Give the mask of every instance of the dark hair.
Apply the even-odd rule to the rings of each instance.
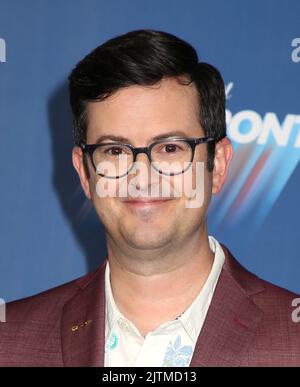
[[[157,83],[164,78],[174,77],[182,84],[189,84],[194,82],[198,92],[199,100],[199,120],[206,136],[213,137],[217,141],[226,136],[225,111],[225,91],[223,79],[218,70],[210,64],[198,62],[198,56],[196,50],[188,43],[169,33],[153,30],[135,30],[109,40],[95,49],[76,65],[69,77],[70,102],[73,114],[74,140],[76,145],[86,142],[87,119],[86,106],[89,101],[100,101],[110,96],[121,88],[136,85],[149,86]],[[208,170],[212,172],[215,148],[215,142],[207,143],[208,149]]]

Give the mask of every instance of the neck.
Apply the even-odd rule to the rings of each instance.
[[[113,244],[108,243],[108,257],[110,265],[110,273],[111,287],[115,302],[122,314],[134,323],[143,335],[154,329],[162,323],[173,319],[186,310],[197,296],[204,285],[212,267],[214,255],[210,249],[207,232],[205,228],[199,237],[199,232],[182,246],[173,246],[173,249],[152,252],[153,256],[150,260],[149,250],[144,253],[149,259],[144,260],[143,251],[139,250],[136,255],[129,256],[116,250]]]

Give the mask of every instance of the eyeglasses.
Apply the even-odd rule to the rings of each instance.
[[[119,142],[114,142],[95,144],[80,144],[82,151],[89,154],[91,161],[96,173],[101,176],[108,178],[119,178],[128,174],[132,169],[139,153],[145,153],[152,167],[161,174],[171,176],[184,173],[191,165],[194,159],[195,147],[200,144],[216,141],[214,138],[208,137],[193,138],[171,137],[171,138],[159,140],[146,147],[135,147],[132,145]],[[104,166],[111,166],[105,174],[104,172]]]

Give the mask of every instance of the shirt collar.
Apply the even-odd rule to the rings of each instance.
[[[159,327],[167,326],[175,321],[181,321],[184,328],[193,342],[196,343],[199,334],[205,319],[214,291],[225,260],[225,255],[219,242],[211,236],[209,236],[209,243],[211,251],[214,253],[214,261],[209,275],[203,287],[198,295],[188,309],[175,320],[163,324]],[[115,303],[111,287],[109,261],[107,261],[105,272],[105,284],[106,306],[106,323],[107,327],[106,332],[106,342],[117,321],[122,320],[127,321],[130,326],[132,323],[122,315]]]
[[[217,240],[213,237],[209,235],[209,243],[211,251],[214,253],[214,259],[212,267],[209,275],[203,287],[200,292],[196,298],[190,306],[179,318],[188,334],[193,342],[196,343],[198,337],[202,327],[216,286],[225,260],[225,255],[221,246]]]
[[[107,262],[105,270],[105,287],[106,309],[106,321],[107,329],[105,329],[106,335],[105,333],[106,339],[105,337],[106,341],[107,341],[114,326],[119,319],[123,317],[116,304],[115,303],[114,298],[112,292],[110,280],[110,275],[109,260],[107,260]]]

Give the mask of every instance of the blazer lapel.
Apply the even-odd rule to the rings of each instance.
[[[62,349],[64,366],[93,366],[104,367],[105,325],[105,298],[104,277],[106,260],[98,270],[78,280],[77,284],[80,288],[79,292],[64,306],[62,317]]]
[[[216,287],[207,315],[197,342],[191,362],[190,367],[209,366],[239,366],[241,357],[246,353],[249,346],[254,338],[255,332],[263,316],[263,312],[253,303],[250,296],[265,290],[260,281],[252,274],[248,273],[232,256],[226,248],[222,246],[225,253],[225,262]],[[104,366],[105,326],[105,294],[104,279],[106,260],[96,272],[90,274],[77,281],[79,292],[64,306],[62,316],[62,348],[64,366]]]
[[[248,272],[234,259],[229,251],[222,245],[225,255],[225,262],[216,287],[208,313],[198,339],[196,345],[190,366],[238,366],[243,356],[254,338],[255,332],[263,316],[263,312],[255,305],[249,296],[264,291],[263,287],[256,277]]]

